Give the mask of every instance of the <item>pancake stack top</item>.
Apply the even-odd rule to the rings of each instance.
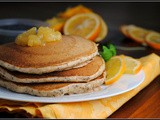
[[[83,93],[92,91],[101,86],[104,82],[106,76],[105,72],[105,64],[102,58],[98,54],[98,49],[95,43],[77,36],[63,36],[61,41],[48,43],[44,46],[36,46],[32,47],[22,46],[12,43],[5,44],[0,46],[0,86],[4,87],[10,90],[21,93],[25,93],[38,96],[61,96],[67,94],[72,94]]]

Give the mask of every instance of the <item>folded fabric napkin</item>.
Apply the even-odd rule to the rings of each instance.
[[[150,55],[143,57],[139,59],[142,63],[144,72],[145,72],[145,79],[143,83],[141,84],[136,88],[128,92],[115,96],[103,99],[96,100],[84,102],[71,103],[55,104],[50,104],[32,103],[18,102],[0,99],[0,111],[6,111],[11,113],[15,113],[23,114],[28,117],[32,117],[51,118],[59,118],[57,119],[64,118],[91,118],[89,119],[96,118],[106,118],[114,112],[130,99],[134,96],[144,88],[160,74],[160,58],[158,55],[154,54],[150,54]]]

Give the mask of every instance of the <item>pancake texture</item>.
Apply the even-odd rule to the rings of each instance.
[[[22,73],[15,71],[10,71],[4,68],[0,67],[0,76],[7,80],[16,82],[21,83],[33,83],[50,82],[87,82],[95,78],[96,78],[102,74],[105,69],[105,63],[103,59],[99,56],[97,56],[93,58],[93,60],[86,65],[82,67],[70,69],[71,70],[67,70],[55,72],[47,73],[39,75],[35,74],[30,74]]]
[[[85,93],[94,89],[98,87],[103,84],[106,78],[106,74],[105,71],[102,75],[91,81],[86,83],[43,83],[27,84],[17,83],[1,79],[0,80],[0,86],[4,87],[12,91],[14,91],[20,93],[27,93],[27,94],[39,96],[44,97],[53,97],[62,96],[68,94],[72,94]]]
[[[43,97],[56,97],[65,95],[76,94],[91,92],[101,89],[101,85],[105,82],[106,78],[105,62],[99,55],[97,45],[91,41],[78,36],[73,36],[67,35],[62,36],[62,40],[53,42],[47,43],[43,46],[35,46],[31,47],[18,45],[15,43],[11,43],[0,45],[0,86],[12,91],[19,93],[26,94]]]
[[[77,65],[86,61],[90,60],[98,54],[98,50],[97,45],[93,42],[82,38],[77,36],[63,36],[61,41],[48,43],[44,46],[35,46],[33,47],[21,46],[14,43],[10,43],[6,44],[0,46],[0,66],[1,66],[12,71],[17,71],[25,73],[34,74],[38,74],[49,73],[55,71],[61,71],[66,69],[70,69]]]

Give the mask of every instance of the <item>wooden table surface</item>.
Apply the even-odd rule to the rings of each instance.
[[[117,46],[117,54],[123,54],[131,56],[137,58],[153,53],[160,55],[160,51],[155,50],[148,47],[142,46],[126,38],[119,32],[118,27],[123,24],[128,23],[140,25],[152,29],[160,31],[160,23],[159,25],[160,18],[159,14],[160,10],[160,3],[82,3],[87,6],[91,8],[98,13],[102,15],[102,16],[107,22],[109,28],[109,32],[107,38],[100,44],[105,44],[110,41],[112,43]],[[136,96],[131,99],[108,118],[160,118],[160,75],[156,79],[140,92]],[[67,4],[59,3],[29,3],[28,5],[21,3],[9,3],[0,4],[0,18],[13,18],[17,17],[22,18],[28,18],[44,20],[50,18],[58,12],[61,11],[70,5],[71,6],[79,4],[80,3],[71,3]],[[123,50],[118,48],[122,46],[125,47],[135,47],[146,48],[143,50],[128,50]],[[4,38],[4,36],[0,36],[0,43],[4,43],[14,39],[12,38]],[[9,114],[2,112],[0,114],[0,118],[7,117],[14,117],[14,115]],[[45,10],[40,12],[42,14],[37,14],[41,10]],[[25,116],[20,116],[23,117]]]
[[[110,118],[160,118],[160,77],[157,77],[153,82],[140,92],[134,97],[126,103],[118,110],[109,117]]]

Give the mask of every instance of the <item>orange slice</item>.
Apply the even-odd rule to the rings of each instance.
[[[50,28],[52,28],[56,31],[62,31],[63,29],[64,24],[66,20],[66,19],[55,17],[54,17],[50,19],[49,18],[46,22],[50,25]]]
[[[105,22],[102,18],[102,17],[99,16],[100,22],[101,22],[101,26],[100,33],[99,34],[95,40],[95,42],[100,42],[101,41],[107,36],[108,30],[107,24]]]
[[[74,16],[67,20],[64,26],[63,31],[65,35],[78,35],[87,39],[91,40],[95,40],[96,36],[97,37],[100,32],[101,23],[98,16],[96,14],[92,13],[87,13],[83,14],[78,14]]]
[[[60,12],[58,16],[62,18],[69,18],[77,14],[85,13],[89,13],[93,11],[92,10],[82,5],[77,5],[79,6],[74,6],[76,7],[69,8],[65,11],[61,13]]]
[[[124,56],[116,56],[112,57],[107,63],[106,61],[106,69],[107,75],[105,83],[105,84],[109,85],[107,84],[111,84],[116,81],[122,76],[124,72],[126,67],[125,66]]]
[[[146,41],[149,46],[155,49],[160,50],[160,33],[156,32],[150,32],[146,37]]]
[[[130,38],[129,33],[128,35],[128,31],[134,27],[136,26],[133,25],[122,25],[120,28],[120,30],[122,33],[124,35],[129,38]]]
[[[148,30],[138,27],[132,27],[132,28],[128,30],[129,37],[133,40],[144,45],[147,45],[145,41],[145,39],[146,35],[150,32]]]
[[[142,67],[141,62],[131,57],[125,56],[124,61],[125,59],[126,69],[124,73],[127,74],[136,74],[140,71]]]

